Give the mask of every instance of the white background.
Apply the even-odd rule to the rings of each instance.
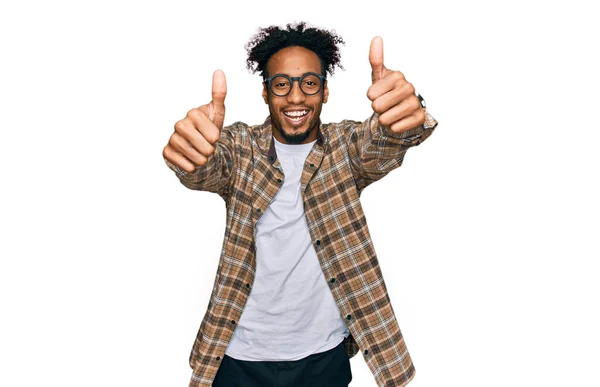
[[[599,363],[599,208],[598,39],[597,13],[581,1],[426,2],[374,1],[355,4],[319,1],[285,2],[20,1],[0,5],[0,161],[1,169],[0,236],[0,386],[186,386],[191,375],[187,358],[206,308],[217,266],[224,230],[225,208],[220,196],[185,189],[163,162],[162,151],[177,121],[191,108],[209,102],[212,71],[221,68],[228,81],[226,125],[239,120],[251,124],[261,123],[269,113],[260,96],[261,79],[246,70],[244,45],[260,26],[306,20],[316,26],[335,30],[347,41],[341,50],[345,72],[338,69],[330,81],[330,99],[321,116],[324,122],[366,118],[372,113],[365,93],[370,83],[368,51],[372,36],[383,36],[386,67],[401,70],[427,100],[428,110],[440,123],[432,137],[408,153],[403,166],[364,191],[363,204],[393,305],[418,373],[410,387],[451,386],[600,386]],[[376,385],[360,353],[351,360],[355,387]]]

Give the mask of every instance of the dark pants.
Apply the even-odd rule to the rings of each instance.
[[[350,362],[343,343],[327,351],[311,355],[302,359],[294,361],[251,361],[237,360],[225,354],[212,385],[214,387],[347,387],[352,378]]]

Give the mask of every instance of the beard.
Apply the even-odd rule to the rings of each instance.
[[[285,141],[290,144],[300,144],[307,139],[310,134],[310,126],[305,132],[293,134],[289,134],[284,131],[286,130],[281,129],[280,132]]]

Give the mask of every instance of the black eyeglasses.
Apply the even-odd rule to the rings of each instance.
[[[276,74],[270,77],[265,80],[269,89],[274,95],[283,97],[289,94],[292,88],[293,81],[298,81],[300,88],[305,95],[310,96],[317,94],[321,89],[323,84],[326,79],[327,78],[323,75],[310,72],[298,77],[290,77],[285,74]]]

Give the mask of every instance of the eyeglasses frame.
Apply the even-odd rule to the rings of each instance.
[[[286,74],[276,74],[272,76],[265,79],[262,83],[266,83],[267,88],[273,95],[281,97],[285,97],[290,93],[293,88],[293,82],[297,80],[300,90],[307,96],[313,96],[318,94],[322,90],[324,90],[324,84],[327,79],[326,76],[312,72],[308,72],[298,77],[291,77]],[[320,88],[315,93],[309,94],[304,91],[301,86],[301,80],[309,75],[316,76],[320,79],[321,83]],[[284,77],[290,81],[290,89],[286,94],[280,95],[273,92],[271,88],[271,81],[277,77]]]

